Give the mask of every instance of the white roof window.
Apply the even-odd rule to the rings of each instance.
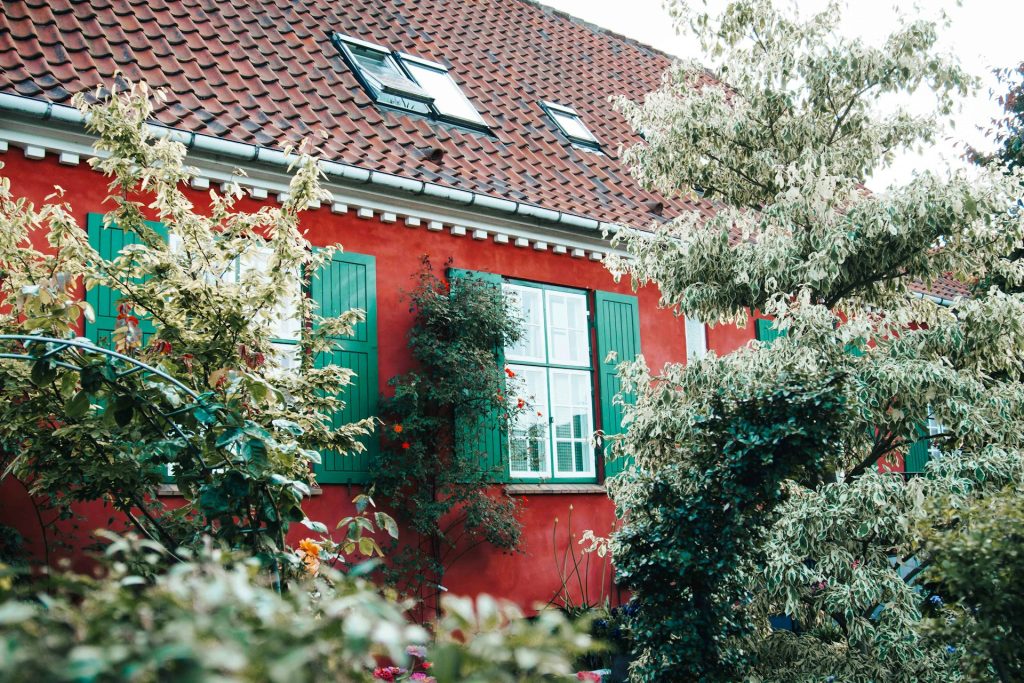
[[[481,126],[486,126],[484,120],[451,76],[447,68],[439,64],[403,53],[399,55],[405,68],[420,86],[433,97],[433,107],[439,116],[474,123]]]
[[[423,114],[432,118],[486,130],[487,124],[453,79],[444,65],[407,54],[396,52],[372,43],[334,33],[330,37],[369,94],[379,103]]]
[[[542,106],[562,133],[574,144],[600,152],[600,144],[595,136],[588,130],[577,111],[570,107],[550,102],[543,102]]]

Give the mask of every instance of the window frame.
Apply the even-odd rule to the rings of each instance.
[[[478,132],[491,133],[491,126],[484,118],[475,104],[452,77],[450,69],[443,64],[346,35],[333,31],[330,36],[331,41],[342,55],[348,67],[356,76],[361,85],[377,105],[405,113],[417,114],[432,120],[468,128]],[[350,49],[348,45],[355,45],[385,55],[395,64],[402,75],[427,96],[423,96],[388,92],[386,88],[376,88],[371,80],[375,80],[372,74],[367,74]],[[464,100],[474,111],[478,118],[470,119],[441,111],[436,104],[437,98],[416,79],[407,62],[414,63],[421,67],[442,73],[450,80]],[[409,99],[421,105],[423,109],[381,99],[380,92],[394,97]]]
[[[574,108],[548,101],[541,101],[541,107],[554,124],[560,133],[572,144],[587,150],[603,154],[601,143],[585,123],[580,115]],[[579,125],[585,130],[589,137],[581,137],[566,130],[560,121],[558,115],[575,118]]]
[[[707,335],[707,326],[702,320],[688,316],[684,316],[684,327],[686,360],[688,364],[692,362],[698,361],[706,357],[708,352]]]
[[[592,484],[598,482],[600,449],[591,442],[596,429],[599,412],[597,389],[597,367],[593,337],[594,307],[590,290],[502,277],[503,294],[506,286],[541,291],[542,310],[541,314],[544,351],[544,361],[522,360],[520,356],[508,356],[508,349],[503,349],[505,366],[514,371],[516,367],[537,368],[544,371],[547,394],[545,398],[547,427],[545,437],[547,441],[546,455],[547,461],[544,473],[517,473],[512,470],[513,437],[511,428],[505,437],[509,453],[505,474],[512,483]],[[586,453],[590,453],[587,472],[573,472],[563,475],[558,475],[555,427],[552,371],[567,373],[585,373],[589,380],[589,433],[584,434]],[[583,332],[586,345],[586,365],[558,363],[551,362],[549,319],[547,292],[582,296],[585,308],[586,322]],[[570,443],[578,440],[570,436]]]

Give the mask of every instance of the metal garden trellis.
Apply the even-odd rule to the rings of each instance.
[[[36,362],[50,358],[55,358],[70,350],[75,349],[90,353],[100,354],[129,364],[129,368],[115,375],[114,381],[139,373],[145,373],[158,377],[181,391],[194,401],[194,404],[186,405],[167,412],[157,409],[153,412],[163,418],[176,435],[189,442],[188,438],[181,428],[172,418],[176,415],[198,408],[209,409],[201,397],[187,386],[161,370],[117,351],[99,346],[84,338],[61,339],[42,336],[1,334],[0,340],[20,343],[27,350],[24,354],[0,352],[0,359],[8,359],[29,362]],[[82,371],[83,367],[67,360],[52,360],[53,365],[78,372]],[[195,448],[195,454],[204,469],[209,469],[199,450]],[[43,345],[45,352],[37,355],[29,351],[38,345]]]

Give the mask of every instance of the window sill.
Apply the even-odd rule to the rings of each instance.
[[[606,490],[603,484],[567,483],[545,483],[541,484],[510,484],[505,486],[505,492],[511,495],[521,495],[588,494],[597,494],[606,495]]]
[[[175,484],[160,484],[157,489],[157,497],[182,497],[183,495]],[[323,494],[323,489],[317,486],[311,488],[311,496],[318,496]]]

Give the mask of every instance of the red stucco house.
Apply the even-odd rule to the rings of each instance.
[[[535,304],[534,335],[569,338],[560,352],[524,348],[509,358],[550,401],[552,420],[572,420],[585,428],[563,439],[551,429],[541,462],[506,460],[502,484],[511,495],[525,496],[523,552],[508,556],[482,547],[451,569],[447,588],[456,593],[489,592],[528,605],[549,600],[560,586],[552,551],[552,522],[573,507],[574,529],[608,530],[615,516],[602,484],[610,469],[588,440],[593,429],[616,432],[618,416],[610,400],[614,372],[600,352],[615,349],[625,358],[641,352],[653,368],[713,349],[724,354],[755,338],[757,327],[704,326],[657,307],[658,292],[614,282],[602,263],[610,248],[606,235],[624,225],[642,229],[685,211],[710,212],[706,201],[660,197],[640,188],[620,159],[619,150],[640,140],[608,103],[611,94],[639,98],[656,87],[671,58],[658,51],[527,0],[370,0],[249,2],[241,0],[20,0],[5,3],[0,20],[0,157],[16,194],[39,202],[60,184],[82,225],[105,208],[97,174],[85,162],[93,148],[69,97],[79,91],[112,81],[116,73],[168,90],[152,124],[159,133],[180,136],[199,175],[192,184],[197,199],[244,169],[249,209],[280,200],[288,185],[282,148],[317,134],[332,204],[310,207],[303,222],[313,244],[343,243],[346,251],[334,294],[341,303],[366,309],[370,315],[346,354],[359,379],[345,419],[370,415],[389,378],[410,368],[405,336],[412,317],[401,297],[424,254],[455,267],[492,274]],[[343,516],[365,476],[365,457],[326,462],[318,474],[322,492],[307,503],[310,518],[335,520]],[[0,489],[0,522],[16,526],[31,542],[40,533],[22,489],[7,481]],[[82,508],[81,540],[109,517],[99,503]],[[117,252],[117,236],[95,234],[96,241]],[[106,333],[101,310],[90,337]]]

